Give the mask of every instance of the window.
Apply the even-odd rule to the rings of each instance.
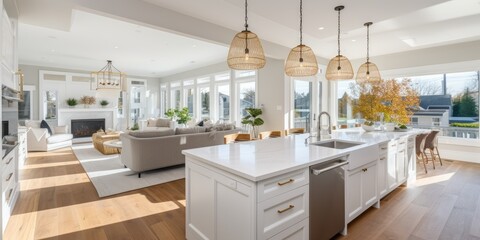
[[[166,85],[161,85],[160,88],[160,115],[163,116],[167,109],[167,92]]]
[[[418,125],[418,117],[411,117],[411,122],[410,120],[411,124],[412,125],[416,125],[414,126]]]
[[[254,81],[251,81],[247,82],[242,82],[238,83],[238,92],[239,100],[238,104],[239,108],[239,119],[240,119],[246,116],[247,114],[245,110],[247,108],[255,107],[255,100],[256,94],[255,83]]]
[[[197,84],[208,83],[209,83],[211,78],[209,77],[201,77],[203,78],[198,78],[197,80]]]
[[[200,101],[200,105],[201,113],[200,115],[202,119],[210,119],[210,88],[208,87],[203,87],[199,88]]]
[[[32,119],[32,93],[34,93],[30,90],[24,90],[24,101],[18,103],[18,118],[20,122],[25,122],[23,121],[28,120]]]
[[[57,119],[57,110],[58,104],[57,100],[58,98],[57,94],[58,95],[57,91],[53,90],[48,90],[46,91],[45,92],[44,99],[44,103],[46,111],[46,113],[44,117],[46,119]]]
[[[230,85],[228,84],[224,84],[226,85],[221,85],[217,86],[217,96],[218,110],[217,108],[218,114],[218,120],[229,121],[230,119]]]
[[[226,81],[230,80],[230,74],[229,72],[227,73],[215,75],[215,81]]]
[[[172,108],[179,109],[181,106],[181,90],[179,89],[175,89],[171,91],[172,93],[171,98],[172,96]]]
[[[423,128],[435,127],[440,129],[442,136],[479,139],[479,125],[478,127],[480,95],[479,94],[479,78],[480,72],[475,71],[465,72],[439,74],[416,77],[408,77],[412,80],[412,84],[420,96],[420,105],[424,112],[436,117],[423,117],[415,122],[412,120],[411,124]]]
[[[256,72],[255,71],[247,70],[245,71],[235,71],[235,77],[238,78],[251,77],[256,75]]]
[[[308,133],[310,129],[312,106],[312,82],[308,81],[300,80],[294,80],[294,128],[304,128]]]
[[[355,97],[352,88],[355,84],[355,80],[350,80],[348,81],[337,81],[337,96],[338,114],[337,125],[347,125],[352,122],[356,122],[355,119],[361,116],[353,116],[353,106],[355,103]]]
[[[189,110],[190,117],[194,115],[194,88],[189,88],[185,90],[185,100],[186,106]]]

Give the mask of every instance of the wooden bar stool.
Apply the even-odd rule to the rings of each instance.
[[[437,158],[437,156],[441,166],[442,166],[442,160],[439,153],[438,148],[438,136],[439,132],[438,130],[434,130],[430,132],[426,138],[425,143],[423,150],[426,156],[427,151],[428,149],[432,160],[434,169],[435,169],[435,163],[434,163]],[[427,157],[427,161],[428,163],[428,159]]]
[[[305,130],[304,128],[292,128],[287,130],[286,129],[286,133],[287,135],[296,134],[302,134],[306,131]]]
[[[285,135],[285,132],[283,131],[276,130],[274,131],[268,131],[260,132],[259,135],[259,139],[263,139],[272,138],[281,137]]]
[[[236,133],[234,134],[229,134],[224,136],[224,144],[232,143],[236,142],[245,141],[251,141],[252,139],[250,134],[246,133]]]
[[[415,141],[416,147],[416,151],[417,161],[420,159],[423,163],[425,171],[425,173],[428,173],[426,165],[427,158],[424,151],[423,150],[425,147],[425,141],[429,133],[424,133],[417,135]]]

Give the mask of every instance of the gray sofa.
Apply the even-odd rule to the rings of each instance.
[[[143,131],[124,133],[120,135],[122,146],[121,160],[124,165],[133,171],[138,173],[138,177],[141,178],[141,173],[150,170],[177,165],[185,164],[185,157],[180,151],[187,149],[197,148],[223,144],[224,135],[240,132],[236,129],[221,131],[215,130],[206,133],[204,128],[182,129],[170,129],[159,131]]]

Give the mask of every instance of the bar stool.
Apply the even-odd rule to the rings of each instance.
[[[292,128],[287,130],[286,129],[286,133],[287,135],[296,134],[302,134],[306,131],[305,130],[304,128]]]
[[[259,135],[259,139],[265,139],[272,138],[281,137],[285,135],[285,132],[283,131],[275,130],[273,131],[268,131],[260,132]]]
[[[425,173],[429,173],[427,171],[426,163],[427,159],[424,151],[423,150],[425,147],[425,141],[429,133],[423,133],[417,135],[415,141],[416,146],[416,150],[417,162],[419,159],[419,157],[422,161],[424,166],[425,172]]]
[[[438,136],[439,132],[438,130],[434,130],[430,132],[426,138],[425,143],[423,150],[426,156],[427,156],[426,153],[427,149],[429,150],[434,169],[435,169],[435,162],[437,156],[441,166],[443,165],[442,162],[438,149]],[[428,157],[427,158],[427,163],[428,161]]]
[[[236,142],[245,141],[251,141],[252,139],[250,134],[246,133],[236,133],[232,134],[224,135],[224,144],[232,143]]]

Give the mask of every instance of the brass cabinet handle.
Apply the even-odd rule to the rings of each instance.
[[[381,150],[386,150],[388,148],[386,147],[382,147]]]
[[[286,185],[287,184],[292,183],[296,180],[292,179],[287,180],[289,181],[281,182],[276,183],[280,186]]]
[[[277,210],[278,213],[282,213],[289,210],[294,208],[294,205],[289,205],[287,208],[279,210]]]
[[[7,182],[10,180],[13,175],[13,173],[10,173],[8,177],[6,179]]]
[[[367,168],[362,169],[363,172],[365,172],[369,169]]]
[[[380,160],[385,160],[386,158],[387,157],[384,157],[380,158]]]
[[[13,159],[13,157],[12,157],[6,162],[7,166]]]

